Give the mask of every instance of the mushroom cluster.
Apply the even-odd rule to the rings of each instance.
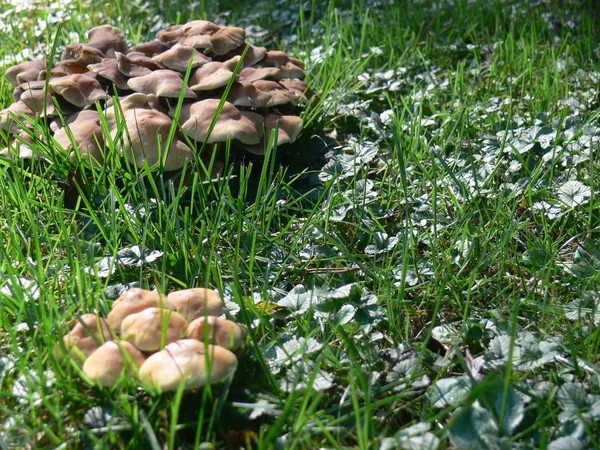
[[[55,143],[76,158],[99,165],[103,165],[109,138],[129,161],[141,167],[145,160],[150,166],[162,161],[165,171],[177,170],[194,157],[194,149],[204,145],[231,140],[234,145],[255,154],[263,154],[274,129],[278,145],[294,142],[302,130],[303,122],[298,115],[314,95],[303,81],[303,62],[281,51],[269,50],[245,42],[245,30],[236,27],[220,26],[205,20],[195,20],[188,23],[169,27],[157,35],[157,39],[128,47],[122,30],[109,25],[98,26],[88,31],[88,42],[67,44],[59,61],[33,60],[10,67],[5,76],[14,86],[14,103],[0,112],[0,129],[9,133],[14,150],[21,156],[31,156],[31,141],[39,135],[52,135]],[[182,97],[182,109],[177,112],[177,102]],[[176,118],[175,133],[170,132]],[[219,104],[227,91],[224,105]],[[39,129],[48,123],[49,129]],[[10,146],[3,153],[9,154]]]
[[[193,389],[224,380],[237,366],[237,356],[244,348],[244,331],[237,323],[221,317],[223,310],[223,301],[215,290],[196,288],[174,291],[165,296],[156,292],[133,287],[117,299],[106,319],[94,314],[85,314],[79,317],[69,333],[64,336],[63,340],[67,354],[82,366],[83,372],[90,380],[104,386],[112,386],[123,377],[137,377],[143,386],[163,391],[174,391],[183,383],[185,389]]]

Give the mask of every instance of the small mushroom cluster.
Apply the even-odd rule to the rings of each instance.
[[[281,51],[269,50],[245,42],[245,30],[235,27],[219,26],[205,20],[195,20],[188,23],[169,27],[157,35],[157,39],[128,47],[122,30],[109,25],[98,26],[88,31],[88,42],[67,44],[59,61],[53,64],[45,60],[27,61],[9,68],[5,76],[15,87],[13,93],[14,103],[0,112],[0,129],[8,131],[21,156],[31,155],[30,143],[41,130],[33,130],[36,117],[46,118],[50,131],[56,143],[75,156],[102,166],[108,140],[119,140],[124,156],[140,168],[145,160],[150,166],[162,160],[166,171],[177,170],[194,157],[194,148],[205,143],[218,143],[230,140],[238,147],[258,155],[263,154],[272,131],[277,130],[277,144],[292,143],[302,131],[303,121],[297,114],[308,104],[313,94],[301,79],[304,75],[303,63]],[[177,132],[173,138],[170,133],[180,95],[184,101],[178,120]],[[213,124],[222,97],[232,77],[233,82],[217,119]],[[98,103],[106,118],[106,128],[98,111]],[[187,86],[184,78],[191,68]]]
[[[183,383],[185,389],[192,389],[223,381],[237,366],[237,354],[244,349],[244,330],[235,322],[219,317],[223,311],[223,301],[215,290],[196,288],[174,291],[165,296],[156,292],[134,287],[117,299],[106,319],[94,314],[83,314],[63,340],[68,355],[81,364],[85,375],[91,380],[104,386],[112,386],[122,377],[137,377],[142,385],[163,391],[174,391]]]

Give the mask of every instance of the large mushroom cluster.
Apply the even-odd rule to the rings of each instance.
[[[150,166],[160,161],[164,162],[164,171],[177,170],[194,157],[194,150],[202,145],[230,140],[238,147],[255,154],[262,154],[273,130],[277,130],[278,145],[294,142],[302,130],[303,122],[298,115],[314,95],[300,79],[304,77],[303,62],[281,51],[269,50],[245,42],[245,30],[236,27],[220,26],[205,20],[195,20],[188,23],[169,27],[157,35],[157,39],[128,47],[122,30],[109,25],[98,26],[88,31],[88,43],[67,44],[59,61],[54,63],[44,60],[27,61],[9,68],[5,76],[14,86],[14,103],[0,112],[0,128],[10,134],[13,146],[22,156],[31,154],[30,142],[41,132],[34,124],[48,124],[55,143],[76,157],[103,165],[108,139],[116,142],[127,159],[140,167],[145,160]],[[184,100],[177,118],[176,134],[172,135],[171,130],[180,97]],[[232,83],[216,122],[215,115],[231,79]],[[187,70],[191,70],[186,86],[185,82]],[[98,109],[105,115],[105,127]]]
[[[137,378],[143,386],[163,391],[173,391],[183,384],[184,389],[192,389],[222,381],[237,368],[237,355],[244,347],[244,331],[237,323],[221,317],[223,310],[223,302],[218,293],[210,289],[196,288],[174,291],[165,296],[156,292],[133,287],[117,299],[106,319],[94,314],[85,314],[79,317],[71,330],[63,339],[67,355],[82,365],[83,373],[93,382],[105,386],[112,386],[123,377]]]

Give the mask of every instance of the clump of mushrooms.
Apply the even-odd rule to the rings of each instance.
[[[108,148],[116,148],[130,162],[137,166],[161,164],[165,171],[178,170],[197,156],[195,150],[206,144],[214,145],[230,140],[234,147],[259,155],[263,154],[273,132],[279,145],[294,142],[302,132],[303,120],[298,116],[315,95],[304,82],[303,62],[281,51],[270,50],[247,43],[244,29],[219,25],[204,20],[195,20],[185,24],[172,26],[157,34],[157,39],[129,47],[121,30],[107,24],[88,30],[88,43],[74,43],[66,46],[59,61],[32,60],[7,68],[6,79],[14,85],[14,103],[0,111],[0,128],[8,137],[8,147],[0,152],[7,156],[36,157],[18,136],[28,129],[30,135],[49,125],[44,135],[53,137],[51,145],[65,150],[77,161],[103,166]],[[184,100],[181,114],[176,117],[178,99]],[[102,113],[109,127],[102,127]],[[227,86],[231,87],[222,105]]]
[[[166,295],[138,288],[134,288],[127,291],[113,303],[112,308],[106,319],[92,314],[85,314],[78,318],[71,330],[63,339],[66,355],[80,365],[86,377],[94,383],[112,388],[122,378],[136,378],[144,387],[162,391],[176,391],[181,385],[187,390],[223,381],[235,371],[238,361],[237,357],[244,348],[244,329],[237,323],[219,316],[223,314],[223,301],[217,292],[211,289],[195,288],[174,291]]]

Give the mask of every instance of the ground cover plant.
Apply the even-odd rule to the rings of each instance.
[[[12,89],[2,74],[11,64],[52,54],[69,42],[81,42],[87,29],[105,22],[122,28],[129,42],[145,41],[167,25],[200,18],[244,28],[252,43],[279,48],[305,61],[306,81],[320,96],[320,103],[304,113],[306,134],[293,149],[271,148],[263,159],[232,157],[221,178],[207,181],[200,160],[173,179],[148,166],[135,171],[117,162],[102,169],[86,168],[78,181],[73,180],[69,156],[41,139],[36,148],[43,160],[0,160],[0,448],[313,448],[460,449],[515,448],[583,449],[600,447],[599,295],[600,241],[596,191],[599,141],[600,28],[593,1],[438,1],[398,2],[378,0],[300,3],[285,1],[157,2],[138,3],[86,0],[59,3],[11,0],[0,5],[0,110],[12,103]],[[229,316],[247,328],[247,346],[233,380],[190,393],[159,394],[142,390],[126,379],[112,389],[83,383],[75,365],[58,363],[53,351],[74,316],[85,313],[107,314],[115,297],[133,285],[167,291],[191,287],[211,287],[222,293]],[[0,148],[9,145],[3,133]]]

